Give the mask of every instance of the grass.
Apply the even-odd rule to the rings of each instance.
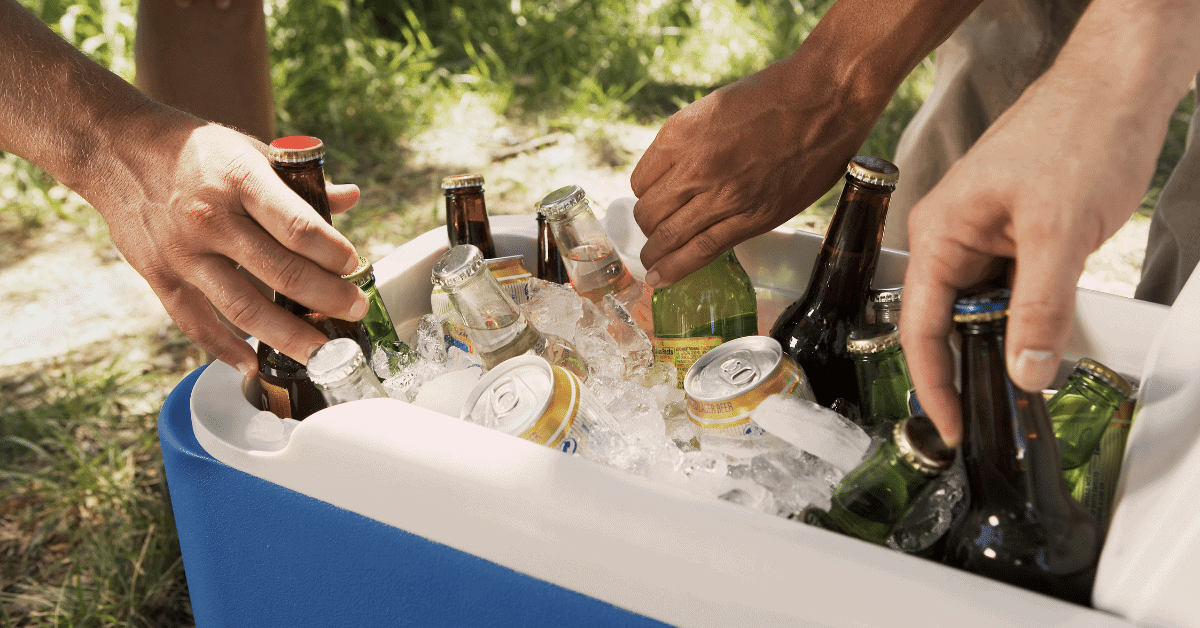
[[[489,136],[508,129],[516,140],[563,135],[586,145],[597,167],[625,168],[633,157],[620,140],[624,126],[658,125],[665,116],[706,93],[793,51],[832,1],[691,0],[461,0],[268,0],[267,8],[279,132],[321,135],[330,149],[328,176],[360,184],[364,197],[352,215],[339,217],[338,227],[355,243],[396,243],[441,224],[436,182],[451,169],[485,163],[489,170],[489,210],[528,213],[543,184],[543,162],[518,167],[528,154],[498,162],[479,152],[505,142]],[[168,391],[198,362],[186,340],[175,330],[166,339],[142,339],[134,347],[104,346],[47,363],[0,369],[0,622],[5,626],[187,626],[192,618],[158,448],[155,417]],[[104,225],[79,197],[15,156],[0,154],[0,236],[16,244],[66,220],[84,226],[100,247],[107,239]],[[21,0],[60,34],[125,79],[131,79],[135,0]],[[903,128],[930,89],[933,66],[927,61],[908,79],[875,128],[863,151],[890,158]],[[1151,205],[1179,154],[1195,97],[1188,97],[1177,112],[1146,207]],[[439,128],[471,124],[481,137],[465,155],[436,159]],[[828,195],[812,212],[828,215],[835,199]]]

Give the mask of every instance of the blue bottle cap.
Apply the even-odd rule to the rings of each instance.
[[[954,305],[954,322],[982,322],[1000,319],[1007,316],[1011,293],[1010,289],[997,289],[986,292],[958,299]]]

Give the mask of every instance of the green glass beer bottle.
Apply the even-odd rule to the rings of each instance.
[[[359,263],[355,270],[343,277],[357,285],[369,299],[370,307],[362,322],[373,345],[377,346],[384,343],[391,343],[399,340],[397,332],[380,295],[377,287],[372,265],[365,257],[359,256]]]
[[[1056,436],[1061,457],[1062,470],[1066,471],[1078,468],[1089,460],[1106,429],[1121,404],[1129,399],[1133,393],[1132,387],[1125,378],[1097,361],[1087,358],[1079,360],[1067,381],[1046,403]]]
[[[757,301],[754,288],[748,275],[737,259],[734,251],[730,249],[705,266],[672,285],[654,291],[652,302],[655,359],[659,362],[675,363],[678,377],[677,387],[682,388],[685,375],[694,362],[710,350],[725,342],[746,336],[757,334]]]
[[[1010,292],[1005,288],[957,300],[953,317],[962,340],[961,353],[962,450],[971,503],[946,536],[942,562],[962,569],[1083,605],[1089,605],[1097,562],[1104,539],[1098,522],[1082,505],[1068,494],[1063,479],[1051,423],[1041,391],[1032,394],[1016,387],[1007,376],[1004,343]]]
[[[896,325],[888,322],[881,322],[858,328],[851,333],[847,343],[847,351],[853,360],[859,388],[861,425],[869,432],[875,433],[880,432],[887,433],[896,422],[918,412],[920,406],[915,403],[915,392],[904,355],[899,342],[899,335]]]
[[[899,176],[896,166],[884,160],[867,156],[857,156],[850,161],[840,199],[822,244],[805,295],[789,306],[776,321],[770,334],[803,369],[809,378],[819,403],[828,407],[839,397],[854,405],[859,403],[854,367],[845,349],[849,333],[864,323],[868,294],[878,261],[889,200]]]
[[[257,349],[258,379],[262,391],[260,407],[282,418],[302,419],[328,406],[301,363],[260,341]],[[291,136],[277,139],[270,144],[268,152],[269,162],[277,175],[327,222],[333,224],[325,187],[323,168],[325,151],[321,139],[308,136]],[[278,292],[274,296],[275,303],[314,326],[330,339],[343,337],[356,340],[365,355],[371,355],[372,347],[365,326],[359,321],[348,321],[332,318],[311,309]]]
[[[806,509],[804,518],[806,522],[883,546],[893,528],[910,511],[925,487],[955,460],[955,450],[945,445],[932,422],[924,415],[914,415],[894,424],[891,439],[883,443],[876,452],[847,475],[833,492],[829,512],[822,512],[814,508]]]

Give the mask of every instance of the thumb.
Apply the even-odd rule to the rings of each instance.
[[[1052,384],[1071,332],[1074,317],[1076,284],[1082,272],[1086,255],[1073,250],[1072,246],[1061,243],[1040,242],[1033,246],[1023,247],[1018,253],[1006,337],[1006,359],[1009,376],[1016,386],[1028,392],[1040,392]]]

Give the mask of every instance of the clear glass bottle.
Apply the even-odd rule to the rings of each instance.
[[[789,306],[776,321],[770,333],[809,375],[815,394],[822,405],[829,406],[840,397],[855,405],[859,403],[854,367],[845,349],[849,333],[863,324],[869,289],[877,265],[889,199],[899,177],[898,169],[892,163],[874,157],[857,156],[850,161],[840,199],[823,242],[804,296]]]
[[[595,216],[584,190],[575,184],[555,190],[544,197],[539,206],[539,211],[550,225],[572,285],[578,294],[600,304],[605,295],[612,294],[629,313],[640,329],[653,339],[654,333],[652,310],[652,290],[643,282],[632,276],[621,260],[613,244]]]
[[[955,457],[955,450],[946,446],[931,421],[923,415],[914,415],[894,424],[890,440],[883,443],[875,453],[848,474],[834,491],[828,513],[815,508],[806,509],[804,521],[873,543],[883,545],[895,526],[911,509],[930,482],[951,465]]]
[[[320,347],[310,358],[308,365],[309,376],[320,391],[329,406],[364,399],[389,397],[373,372],[368,366],[364,355],[357,343],[345,338],[331,340]]]
[[[853,361],[859,387],[861,424],[869,433],[889,433],[896,422],[914,414],[918,414],[919,404],[915,404],[915,390],[899,340],[899,334],[896,326],[889,322],[879,322],[855,329],[847,340],[847,350]]]
[[[260,341],[257,349],[258,377],[262,391],[261,408],[272,412],[281,418],[303,419],[326,406],[322,396],[310,379],[303,364]],[[327,222],[333,224],[325,187],[323,168],[325,151],[322,140],[307,136],[291,136],[277,139],[268,148],[268,159],[277,175]],[[372,347],[366,328],[361,321],[348,321],[331,318],[302,305],[277,291],[273,301],[289,312],[307,321],[330,338],[351,338],[357,342],[363,352],[370,355]]]
[[[1075,469],[1085,464],[1092,456],[1107,427],[1120,406],[1131,398],[1133,390],[1129,382],[1113,370],[1090,358],[1084,358],[1078,361],[1067,381],[1046,403],[1058,443],[1063,471]]]
[[[652,303],[655,361],[675,363],[678,376],[677,387],[682,388],[684,376],[695,361],[709,351],[725,342],[746,336],[757,334],[757,299],[751,280],[731,249],[700,269],[676,283],[654,291]]]
[[[943,563],[1083,605],[1089,605],[1096,567],[1104,538],[1097,520],[1077,501],[1069,495],[1064,485],[1054,433],[1042,394],[1026,392],[1015,386],[1007,375],[1004,345],[1010,291],[1002,289],[957,300],[954,307],[954,321],[962,339],[961,366],[963,431],[962,450],[970,497],[969,505],[945,537]]]
[[[450,245],[470,244],[479,248],[487,259],[495,258],[497,254],[491,233],[484,195],[484,177],[479,174],[463,174],[443,178],[441,186],[445,197],[447,228]]]
[[[576,348],[566,340],[555,336],[544,335],[529,322],[487,267],[481,251],[472,245],[457,245],[435,260],[431,279],[446,292],[455,310],[461,318],[475,353],[479,355],[485,368],[490,369],[512,357],[528,354],[538,355],[550,362],[568,369],[585,380],[588,373],[586,364]]]

